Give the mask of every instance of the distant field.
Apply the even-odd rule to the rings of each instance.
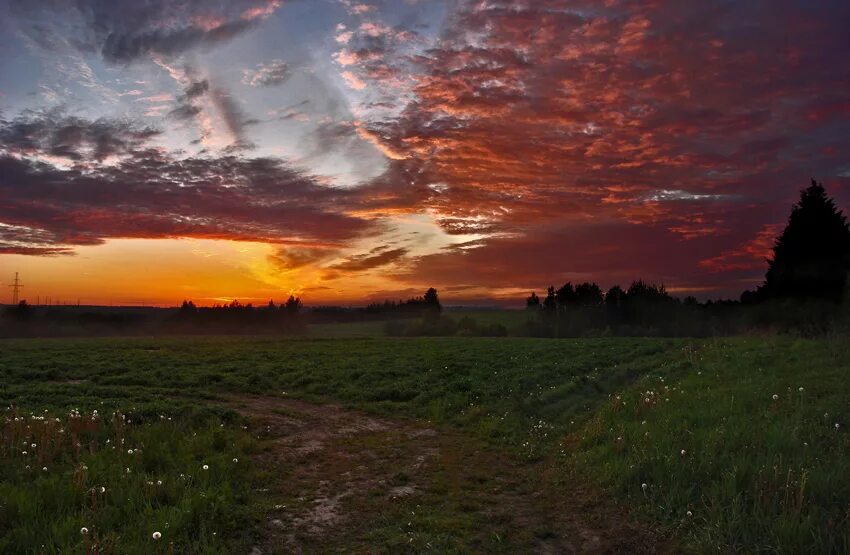
[[[334,337],[343,338],[372,337],[377,337],[385,335],[384,331],[385,321],[363,321],[361,322],[329,323],[321,324],[312,324],[308,326],[307,336],[317,338],[330,338]]]
[[[249,494],[269,489],[268,444],[255,424],[222,405],[223,399],[250,394],[340,403],[388,419],[437,428],[457,451],[493,449],[534,477],[545,491],[568,498],[578,483],[615,496],[637,521],[698,550],[850,552],[850,472],[848,434],[850,407],[850,351],[845,341],[806,341],[779,337],[723,340],[613,339],[559,340],[512,338],[288,338],[212,338],[13,340],[0,341],[0,403],[19,407],[9,412],[0,444],[0,551],[37,550],[39,533],[56,549],[82,549],[93,537],[80,534],[80,527],[94,528],[122,553],[150,550],[152,528],[169,526],[168,537],[184,552],[223,552],[254,543],[271,506],[285,512],[302,501],[293,492]],[[383,503],[360,500],[361,528],[337,527],[336,550],[370,545],[381,551],[398,551],[402,535],[419,551],[517,551],[545,540],[558,530],[538,530],[531,536],[499,534],[510,525],[488,516],[487,502],[476,508],[463,501],[483,494],[488,473],[500,472],[498,464],[460,462],[477,458],[470,454],[442,460],[417,493],[384,512]],[[13,417],[54,413],[64,428],[72,407],[89,416],[94,409],[110,418],[119,409],[134,423],[125,441],[142,446],[143,460],[105,450],[105,440],[118,437],[115,423],[85,434],[86,445],[98,444],[93,453],[76,453],[70,443],[57,442],[46,472],[23,455]],[[118,485],[120,495],[103,504],[89,493],[103,481]],[[452,466],[479,474],[464,486],[445,481]],[[394,443],[370,436],[362,439],[372,452],[391,454]],[[390,479],[400,491],[420,479],[404,470]],[[54,498],[31,520],[33,497]],[[168,474],[169,493],[147,489]],[[206,480],[177,488],[180,473]],[[243,472],[221,472],[235,458]],[[92,470],[81,483],[77,477],[83,464]],[[517,317],[487,311],[475,317]],[[199,471],[206,460],[216,474]],[[180,446],[170,453],[161,443]]]
[[[469,308],[451,308],[443,311],[442,315],[459,322],[463,317],[473,318],[478,326],[501,325],[511,331],[519,328],[528,321],[534,319],[534,315],[522,310],[479,309]],[[372,321],[313,324],[309,325],[307,335],[311,337],[343,337],[347,338],[360,337],[377,337],[386,335],[385,326],[387,320],[393,320],[389,317],[382,320]],[[404,319],[403,322],[409,322],[416,321],[416,319]]]
[[[459,319],[465,316],[475,319],[479,325],[500,324],[510,328],[514,328],[520,326],[529,320],[534,320],[536,315],[523,310],[512,310],[463,308],[461,309],[449,309],[444,311],[443,314],[452,318]]]

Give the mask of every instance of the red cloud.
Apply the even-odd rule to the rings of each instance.
[[[715,6],[690,0],[585,2],[545,0],[462,3],[437,45],[414,59],[418,69],[413,99],[398,119],[362,122],[362,128],[387,151],[424,169],[415,184],[430,191],[425,202],[448,232],[526,238],[532,259],[568,249],[569,232],[548,244],[535,242],[554,228],[573,229],[595,222],[610,224],[638,223],[656,231],[653,241],[634,244],[631,264],[609,252],[622,242],[613,236],[586,236],[583,249],[546,266],[552,276],[579,269],[600,279],[629,272],[694,282],[709,269],[727,273],[743,270],[756,277],[762,270],[750,242],[757,229],[770,230],[785,218],[797,189],[806,184],[812,171],[825,178],[846,172],[847,160],[838,154],[850,151],[849,67],[844,57],[849,6],[833,1],[816,7],[798,0],[766,8],[749,0]],[[497,268],[507,246],[521,239],[493,239],[471,252],[451,251],[426,260],[404,279],[463,284],[474,274],[483,282],[495,282],[470,270],[469,259],[486,268]],[[502,287],[520,281],[529,264],[506,263]],[[658,251],[680,254],[664,264],[651,253]]]

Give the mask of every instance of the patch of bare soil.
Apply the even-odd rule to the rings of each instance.
[[[674,552],[662,539],[634,525],[619,509],[578,487],[547,487],[546,464],[528,464],[488,448],[476,440],[452,431],[438,431],[417,423],[382,419],[335,405],[318,405],[292,399],[267,397],[243,397],[232,400],[232,407],[252,420],[255,432],[264,439],[265,450],[259,455],[261,466],[272,475],[270,496],[278,502],[267,516],[262,539],[251,551],[251,555],[345,551],[372,553],[387,551],[364,540],[373,524],[400,503],[448,506],[462,518],[471,515],[488,524],[469,538],[469,552],[484,552],[492,535],[504,536],[505,543],[524,553],[645,553]],[[449,506],[446,499],[457,501]]]

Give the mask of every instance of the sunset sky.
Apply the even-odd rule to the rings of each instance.
[[[12,276],[20,271],[24,298],[98,304],[175,304],[187,298],[204,305],[235,298],[255,303],[296,293],[309,305],[408,297],[434,285],[446,303],[520,302],[528,292],[569,281],[596,281],[604,288],[639,278],[663,283],[678,296],[735,297],[763,279],[767,254],[801,188],[815,176],[846,211],[850,206],[850,6],[848,0],[190,0],[0,0],[0,302],[6,302]]]

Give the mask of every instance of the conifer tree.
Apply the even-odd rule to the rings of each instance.
[[[823,186],[813,179],[811,186],[801,192],[800,200],[793,208],[787,226],[775,243],[764,283],[757,292],[760,299],[788,298],[819,298],[837,301],[841,300],[850,270],[850,229],[846,218],[826,192]]]

